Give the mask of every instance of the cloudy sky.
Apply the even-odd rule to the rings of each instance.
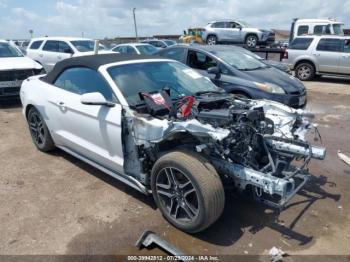
[[[156,34],[180,34],[186,28],[190,26],[204,26],[207,22],[218,19],[229,18],[243,20],[260,28],[289,29],[292,18],[296,17],[303,18],[324,18],[331,17],[344,22],[350,29],[350,0],[252,0],[246,1],[236,0],[112,0],[0,0],[0,38],[28,38],[30,29],[34,30],[34,36],[53,35],[81,36],[83,31],[86,37],[99,38],[121,36],[134,36],[134,30],[132,16],[132,8],[136,7],[139,36],[150,36]]]

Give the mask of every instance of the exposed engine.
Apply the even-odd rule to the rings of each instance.
[[[144,95],[145,99],[149,99],[146,110],[152,117],[151,119],[140,116],[133,116],[133,135],[135,144],[142,147],[143,151],[147,150],[155,156],[158,145],[175,138],[178,134],[189,134],[196,142],[183,145],[204,155],[209,159],[220,174],[230,177],[239,189],[245,189],[249,186],[254,189],[257,199],[273,206],[281,208],[305,184],[309,177],[306,167],[311,159],[324,159],[326,151],[323,147],[311,146],[305,139],[306,132],[311,128],[317,128],[310,123],[302,110],[295,110],[276,102],[261,100],[241,100],[228,95],[216,95],[208,94],[193,98],[184,98],[176,104],[167,105],[162,107],[162,103],[169,103],[168,95],[164,92],[160,95]],[[144,153],[142,159],[148,158],[147,153]],[[295,160],[301,163],[295,166]],[[271,199],[277,195],[277,200]]]

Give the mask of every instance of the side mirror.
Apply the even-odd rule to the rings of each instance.
[[[217,79],[220,78],[221,75],[220,70],[218,67],[211,67],[207,69],[207,73],[210,74],[215,74],[215,78]]]
[[[108,102],[102,94],[98,92],[94,92],[92,93],[86,93],[82,95],[80,100],[82,104],[87,105],[98,105],[102,106],[113,107],[114,105],[114,103],[110,102]]]
[[[240,29],[238,30],[242,30],[242,26],[237,27]]]

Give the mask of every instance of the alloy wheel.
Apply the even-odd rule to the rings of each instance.
[[[311,69],[307,66],[301,66],[298,70],[298,72],[297,73],[299,78],[303,80],[308,79],[310,77],[311,73]]]
[[[194,221],[197,217],[199,213],[199,202],[198,195],[194,186],[191,181],[185,173],[176,168],[172,167],[163,168],[158,174],[156,181],[156,192],[162,206],[162,207],[168,215],[179,222],[183,222],[184,223]]]
[[[257,40],[255,36],[250,36],[248,37],[246,42],[248,47],[255,47],[257,44]]]
[[[39,113],[33,112],[35,113],[30,114],[29,122],[29,126],[31,135],[33,138],[35,143],[39,146],[43,145],[45,141],[45,132],[43,122],[41,118],[38,114]]]
[[[216,45],[216,37],[214,36],[210,36],[207,41],[207,44],[210,45]]]

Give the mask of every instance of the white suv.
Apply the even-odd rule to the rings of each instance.
[[[311,80],[317,76],[326,74],[329,75],[350,75],[350,36],[321,35],[323,36],[304,36],[295,38],[289,46],[285,53],[283,62],[288,64],[291,69],[295,70],[296,76],[301,80]]]
[[[43,65],[43,66],[47,72],[51,70],[57,62],[74,56],[91,55],[94,51],[95,41],[91,39],[82,38],[62,37],[46,37],[42,38],[33,38],[30,43],[27,49],[27,55],[34,60]],[[109,51],[99,51],[99,53],[112,53]],[[99,50],[104,49],[101,44]]]

